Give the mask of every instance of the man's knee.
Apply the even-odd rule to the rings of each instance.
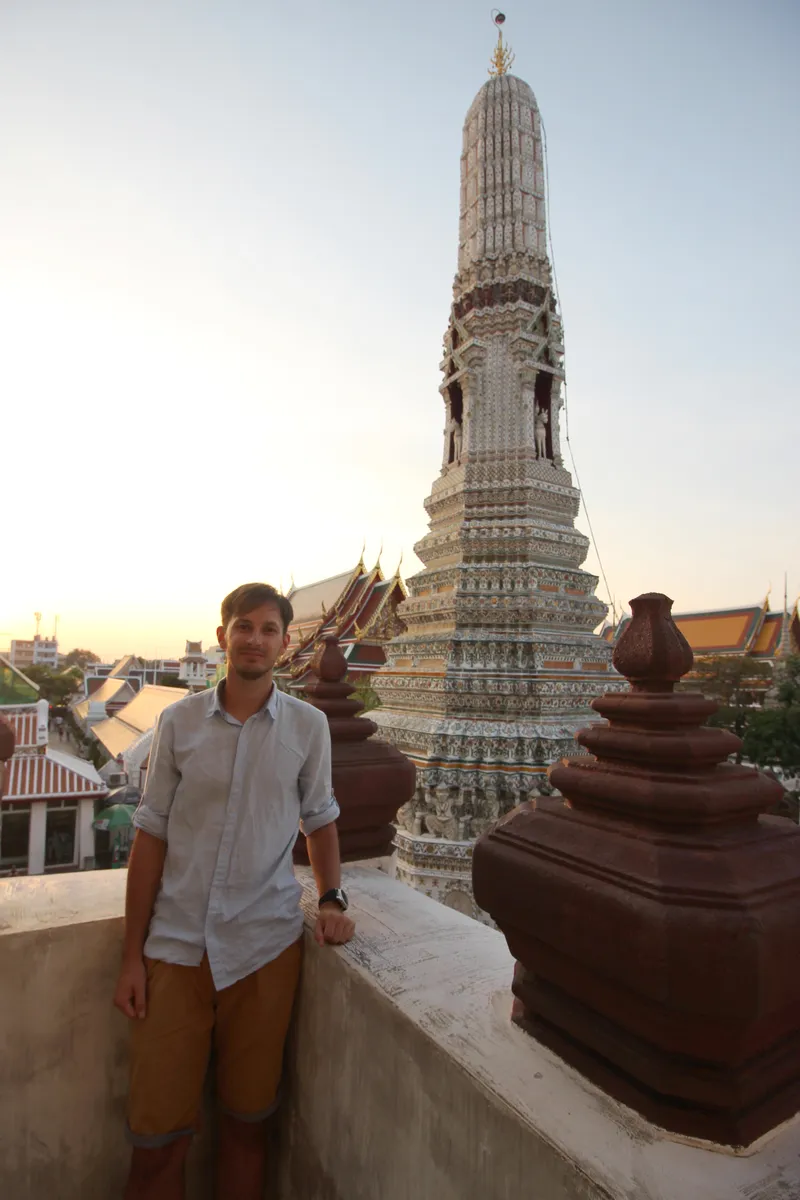
[[[236,1117],[231,1114],[223,1112],[220,1116],[220,1133],[224,1139],[244,1149],[264,1146],[266,1137],[267,1118],[252,1121]]]
[[[134,1147],[132,1153],[128,1196],[137,1197],[140,1189],[158,1182],[170,1180],[181,1176],[191,1140],[190,1136],[182,1136],[166,1145],[157,1147]]]

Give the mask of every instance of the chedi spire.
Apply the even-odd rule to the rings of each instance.
[[[414,548],[425,567],[409,581],[411,595],[401,608],[407,631],[387,645],[388,664],[373,680],[383,706],[371,713],[382,735],[403,750],[417,765],[417,791],[400,815],[397,864],[399,877],[459,909],[475,913],[469,884],[472,840],[537,787],[547,788],[546,769],[554,760],[574,751],[573,736],[590,714],[590,701],[614,686],[609,647],[592,632],[607,611],[593,593],[598,580],[581,569],[590,542],[574,528],[580,496],[562,462],[559,431],[564,373],[561,328],[546,245],[544,161],[539,110],[529,85],[498,67],[471,104],[463,128],[458,264],[441,368],[444,423],[441,470],[425,503],[431,530]]]

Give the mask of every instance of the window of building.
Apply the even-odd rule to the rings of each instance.
[[[47,801],[45,845],[45,868],[55,868],[76,865],[76,852],[77,804],[69,801]]]
[[[13,868],[26,870],[28,865],[28,855],[30,816],[30,806],[4,802],[0,808],[0,870],[6,871]]]

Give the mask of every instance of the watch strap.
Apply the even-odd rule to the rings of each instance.
[[[337,903],[344,912],[348,907],[348,900],[345,892],[340,888],[331,888],[320,897],[318,902],[319,906],[328,903]]]

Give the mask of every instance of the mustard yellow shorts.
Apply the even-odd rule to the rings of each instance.
[[[132,1020],[128,1117],[128,1137],[135,1146],[157,1147],[197,1130],[201,1113],[204,1082],[213,1042],[218,1096],[223,1110],[240,1119],[254,1123],[267,1117],[277,1106],[277,1095],[282,1071],[283,1053],[300,972],[302,939],[286,949],[277,958],[227,988],[216,991],[206,956],[196,968],[147,958],[147,1005],[145,1018]]]

